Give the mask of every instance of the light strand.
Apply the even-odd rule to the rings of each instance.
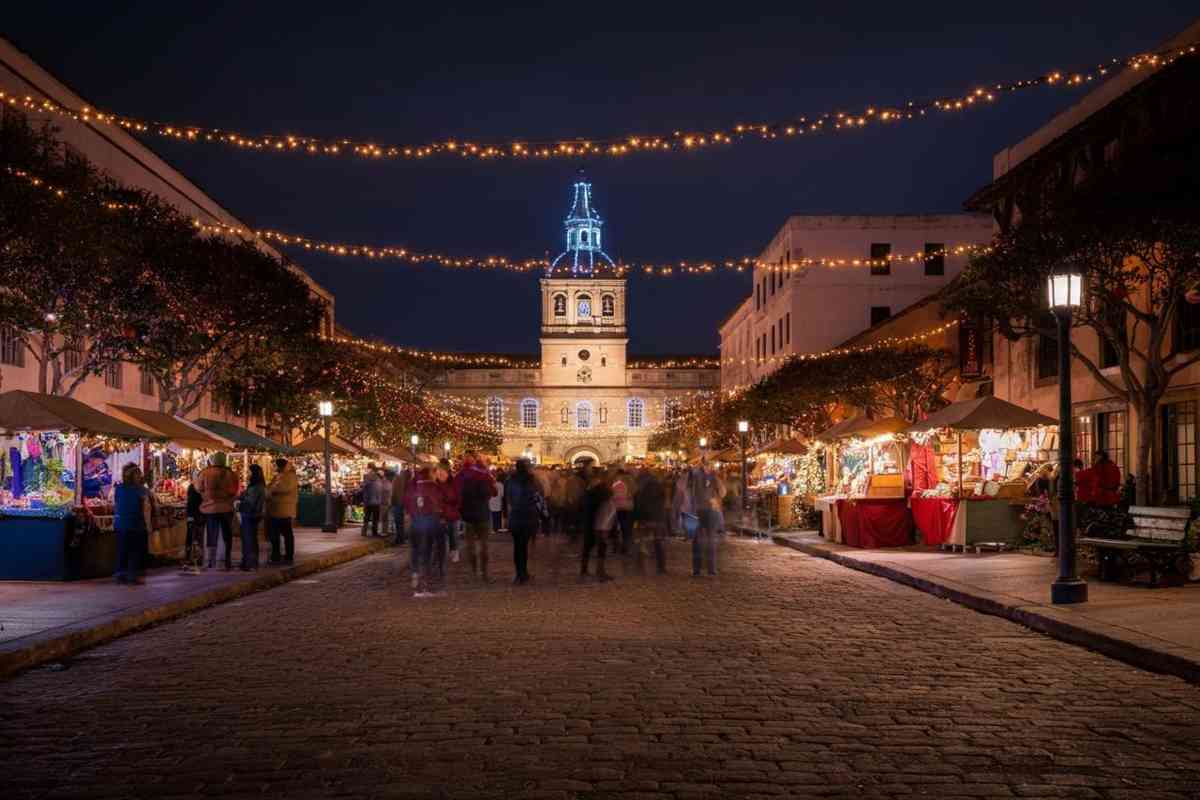
[[[1053,70],[1034,77],[979,86],[959,95],[927,100],[911,100],[891,105],[866,105],[857,112],[830,112],[796,116],[785,121],[736,124],[730,127],[643,135],[633,133],[607,138],[547,138],[513,139],[503,143],[484,143],[471,138],[438,140],[423,144],[383,144],[351,137],[320,137],[277,133],[251,134],[218,127],[171,123],[101,111],[89,106],[72,107],[47,97],[40,98],[0,91],[0,102],[25,111],[61,115],[93,127],[112,126],[134,133],[187,142],[218,144],[253,152],[296,153],[317,156],[354,156],[367,160],[421,160],[440,155],[479,160],[543,160],[560,157],[622,156],[640,152],[685,152],[730,145],[747,140],[789,140],[824,132],[860,130],[868,126],[890,125],[943,114],[955,113],[992,103],[999,97],[1041,87],[1078,87],[1102,79],[1116,69],[1156,69],[1197,51],[1195,44],[1160,52],[1111,59],[1089,67],[1072,71]]]

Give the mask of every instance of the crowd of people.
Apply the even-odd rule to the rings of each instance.
[[[470,577],[477,582],[490,583],[488,541],[491,533],[508,532],[513,541],[514,584],[525,585],[534,579],[529,570],[530,553],[539,535],[560,535],[580,548],[579,580],[604,582],[612,579],[605,566],[610,552],[630,560],[635,571],[644,572],[652,554],[657,574],[667,573],[667,540],[677,534],[692,540],[692,575],[716,575],[718,543],[724,529],[725,486],[718,473],[706,463],[686,470],[631,469],[621,464],[608,469],[585,466],[573,469],[535,467],[527,460],[518,460],[510,473],[491,469],[485,456],[468,451],[455,471],[449,462],[372,478],[373,483],[388,483],[397,545],[411,539],[411,580],[415,597],[428,597],[445,593],[447,563],[457,562],[464,548]],[[383,500],[384,493],[364,491],[364,498]],[[378,533],[364,525],[364,536]]]
[[[448,460],[411,470],[383,469],[370,464],[361,483],[362,536],[391,538],[396,545],[410,543],[411,583],[416,597],[444,594],[448,564],[458,562],[463,551],[471,579],[490,584],[489,536],[509,532],[513,543],[514,583],[523,586],[534,579],[529,570],[530,554],[539,536],[558,535],[579,548],[579,580],[605,582],[613,579],[605,566],[611,554],[628,559],[633,571],[646,572],[651,557],[657,574],[668,573],[667,542],[676,535],[692,542],[692,575],[716,575],[719,538],[724,532],[725,483],[709,463],[680,469],[635,468],[620,464],[609,467],[546,468],[519,459],[511,471],[496,470],[481,453],[467,452],[455,468]],[[258,529],[265,527],[270,546],[269,564],[293,564],[295,553],[294,521],[299,497],[297,473],[285,459],[275,461],[276,475],[268,484],[261,466],[251,465],[245,487],[222,453],[214,453],[188,487],[186,552],[190,571],[232,567],[234,520],[237,516],[242,558],[238,568],[248,572],[259,568]],[[127,466],[115,491],[119,559],[117,581],[140,584],[154,500],[136,465]]]

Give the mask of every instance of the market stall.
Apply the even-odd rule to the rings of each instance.
[[[296,468],[300,491],[297,512],[296,525],[318,527],[324,525],[326,512],[326,492],[324,466],[325,438],[321,436],[314,435],[293,446],[298,456]],[[350,462],[358,458],[358,452],[340,443],[332,436],[328,445],[331,458],[331,478],[335,503],[334,511],[335,521],[339,525],[344,521],[347,504],[345,499],[344,486],[353,468]]]
[[[909,473],[912,488],[911,511],[924,544],[958,547],[1018,544],[1021,530],[1020,515],[1023,507],[1028,474],[1051,459],[1057,448],[1057,420],[994,397],[984,397],[954,403],[908,429],[912,440]]]
[[[194,475],[206,466],[208,454],[231,449],[235,444],[184,419],[160,412],[110,402],[107,407],[109,414],[161,435],[165,441],[150,445],[148,463],[144,465],[147,478],[153,477],[152,487],[156,500],[155,528],[149,536],[149,552],[153,554],[175,554],[185,546],[187,533],[186,500],[187,491]]]
[[[106,458],[110,452],[128,453],[148,441],[162,441],[162,435],[106,414],[70,398],[17,390],[0,394],[0,443],[4,456],[0,474],[0,579],[37,580],[64,580],[111,575],[116,567],[116,538],[112,531],[111,474]]]
[[[760,516],[766,515],[774,527],[789,528],[797,525],[799,504],[812,504],[814,497],[825,489],[825,479],[819,444],[811,446],[794,438],[779,438],[758,449],[754,456],[753,480],[748,487],[753,507],[760,510]]]
[[[903,434],[909,423],[897,418],[874,420],[861,417],[824,432],[820,438],[828,440],[834,492],[819,498],[821,502],[813,504],[823,511],[823,531],[834,541],[857,547],[874,548],[906,546],[912,542],[914,529],[912,517],[907,506],[904,473],[907,460],[906,441]],[[837,516],[835,521],[826,520],[828,515]]]

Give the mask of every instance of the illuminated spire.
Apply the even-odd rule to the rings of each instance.
[[[565,251],[551,262],[550,273],[565,270],[576,276],[587,276],[614,268],[614,262],[602,249],[602,220],[592,205],[591,186],[581,170],[573,187],[573,197],[571,209],[565,221]]]

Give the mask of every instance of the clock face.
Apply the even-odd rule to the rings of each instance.
[[[578,356],[581,361],[587,361],[590,357],[590,352],[585,349],[579,351]]]
[[[589,367],[584,366],[577,372],[577,378],[580,383],[589,383],[592,377],[592,373]]]
[[[586,318],[591,316],[591,303],[589,299],[581,299],[578,303],[578,316],[581,318]]]

